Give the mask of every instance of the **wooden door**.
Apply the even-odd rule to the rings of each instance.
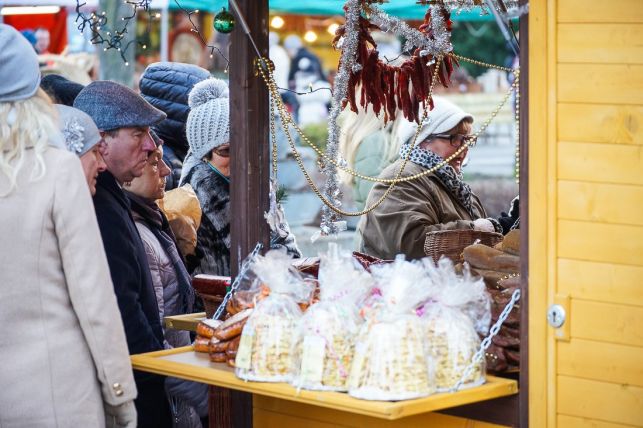
[[[643,426],[643,0],[592,1],[580,0],[530,1],[529,36],[530,67],[529,72],[529,295],[530,427],[620,427]],[[555,329],[547,325],[546,314],[549,305],[559,302],[568,310],[563,328]]]

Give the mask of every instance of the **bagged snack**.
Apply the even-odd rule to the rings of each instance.
[[[291,258],[281,251],[273,249],[264,256],[257,256],[251,267],[258,279],[253,286],[261,291],[257,295],[254,309],[243,329],[235,360],[235,372],[238,377],[245,380],[272,382],[288,382],[292,379],[293,365],[292,348],[296,325],[303,314],[298,303],[310,301],[312,290],[311,284],[303,281],[301,277],[291,266]]]
[[[294,347],[294,378],[292,384],[299,388],[317,390],[346,391],[346,382],[349,375],[354,349],[354,343],[361,321],[359,314],[360,304],[366,296],[372,285],[372,277],[348,254],[340,255],[337,244],[331,243],[327,254],[322,255],[319,268],[319,302],[311,306],[298,323]]]
[[[380,295],[370,302],[366,321],[360,329],[357,339],[348,384],[349,395],[362,399],[395,401],[422,397],[431,394],[435,388],[427,358],[423,322],[415,311],[428,297],[428,286],[423,267],[420,263],[404,261],[404,256],[398,256],[394,263],[371,266],[371,270]]]
[[[482,279],[472,277],[466,266],[462,275],[456,274],[452,262],[444,258],[438,262],[437,266],[432,263],[425,263],[427,274],[431,281],[431,298],[422,310],[425,323],[429,358],[434,367],[437,391],[450,391],[462,377],[480,345],[478,333],[487,334],[490,321],[490,300]],[[484,360],[477,364],[464,381],[462,388],[482,385],[485,381],[485,365]]]

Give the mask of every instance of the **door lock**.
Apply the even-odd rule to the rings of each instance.
[[[555,328],[561,328],[565,322],[566,318],[566,312],[562,305],[556,304],[552,304],[549,308],[547,314],[547,319],[550,325]]]

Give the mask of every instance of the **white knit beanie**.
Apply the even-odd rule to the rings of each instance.
[[[189,94],[188,103],[191,109],[186,122],[186,133],[191,153],[195,158],[200,159],[204,157],[215,148],[229,142],[229,92],[227,83],[221,79],[209,78],[196,84]]]
[[[443,134],[454,128],[462,119],[467,119],[473,123],[474,117],[446,99],[438,96],[433,96],[434,108],[428,112],[427,118],[424,122],[421,130],[418,136],[416,146],[430,135],[435,134]],[[406,126],[400,132],[400,136],[402,144],[408,143],[410,139],[414,136],[418,125],[414,122],[406,122]]]

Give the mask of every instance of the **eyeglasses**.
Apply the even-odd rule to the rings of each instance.
[[[230,146],[228,145],[224,146],[223,146],[215,148],[213,151],[216,155],[220,156],[225,158],[230,157]]]
[[[425,141],[429,141],[436,138],[444,139],[449,140],[450,145],[455,148],[459,148],[466,143],[470,148],[476,145],[477,139],[477,135],[451,134],[432,134],[427,137]]]

